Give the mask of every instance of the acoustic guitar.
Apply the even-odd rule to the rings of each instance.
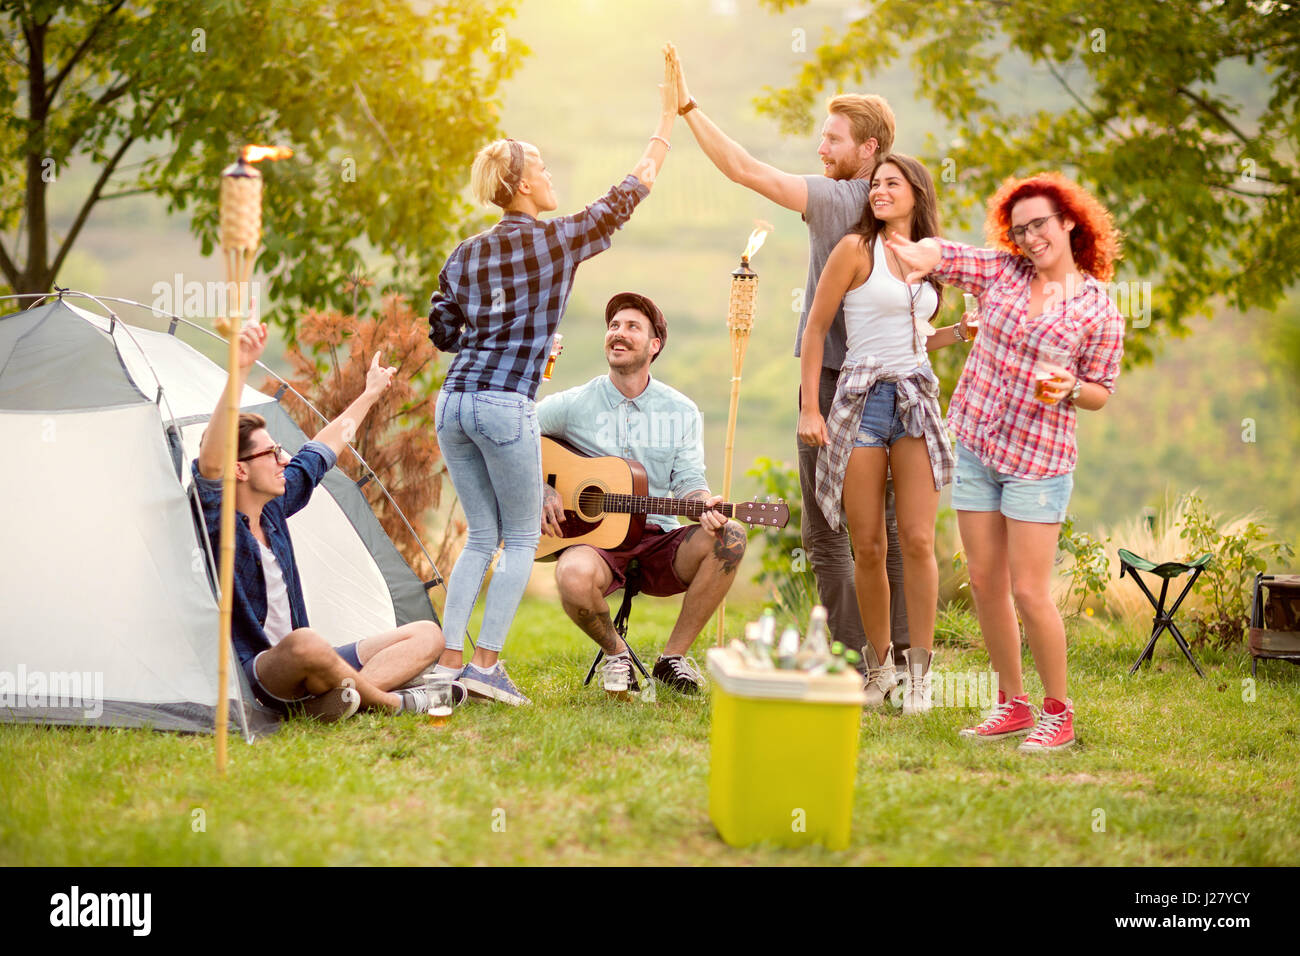
[[[611,551],[634,545],[641,538],[648,514],[677,515],[698,518],[706,509],[702,501],[649,496],[647,472],[640,463],[619,457],[588,457],[555,439],[541,437],[543,479],[559,493],[564,510],[561,537],[542,534],[535,560],[555,560],[561,550],[580,543]],[[720,503],[716,508],[725,516],[750,525],[783,528],[789,520],[789,510],[785,502]]]

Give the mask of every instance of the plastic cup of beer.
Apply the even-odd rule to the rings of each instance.
[[[551,348],[545,368],[542,376],[543,380],[548,381],[552,379],[556,361],[562,349],[563,335],[557,332],[553,336]]]
[[[425,687],[429,696],[429,711],[430,723],[435,727],[444,727],[449,723],[453,709],[453,689],[450,677],[439,677],[426,680]]]
[[[979,331],[980,317],[978,296],[968,293],[963,293],[964,307],[964,318],[969,340],[973,342]]]
[[[1040,347],[1033,374],[1035,383],[1035,399],[1047,405],[1055,405],[1060,399],[1046,394],[1047,384],[1055,378],[1057,373],[1047,366],[1065,367],[1069,359],[1069,352],[1065,349],[1054,347]]]

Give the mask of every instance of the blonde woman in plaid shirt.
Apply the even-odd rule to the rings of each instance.
[[[657,130],[633,172],[577,214],[545,220],[540,216],[559,207],[549,172],[536,146],[502,139],[481,149],[471,171],[471,189],[480,201],[500,206],[504,216],[494,227],[459,244],[442,269],[430,313],[430,337],[439,350],[455,353],[437,402],[435,420],[440,449],[468,522],[467,542],[448,580],[443,626],[446,644],[434,674],[458,677],[472,695],[517,706],[532,703],[512,681],[499,657],[529,578],[542,524],[540,437],[534,401],[555,332],[564,313],[577,265],[610,247],[613,236],[649,192],[670,148],[668,137],[677,114],[675,73],[666,53]],[[464,661],[463,646],[468,621],[498,546],[503,549],[489,585],[478,643],[471,661]]]
[[[930,710],[930,669],[938,589],[934,534],[940,489],[951,480],[953,455],[938,403],[938,385],[927,352],[967,339],[964,327],[952,326],[936,331],[930,324],[942,301],[938,281],[903,282],[907,271],[883,243],[886,235],[923,239],[939,230],[934,182],[921,162],[898,153],[881,159],[873,174],[862,220],[832,251],[819,280],[801,345],[801,404],[798,431],[801,442],[819,447],[816,469],[816,500],[830,527],[838,529],[842,507],[853,544],[856,594],[867,640],[865,647],[867,706],[881,706],[892,697],[906,716]],[[904,652],[908,685],[898,701],[889,615],[891,587],[886,573],[885,480],[893,472],[896,510],[903,563],[909,646]],[[848,345],[828,418],[820,414],[817,384],[823,362],[823,344],[832,319],[842,304]]]
[[[1047,173],[1020,180],[1008,180],[990,200],[985,232],[993,248],[981,249],[930,238],[915,242],[890,238],[889,245],[910,268],[909,281],[933,275],[979,296],[980,333],[950,403],[949,423],[958,440],[953,497],[970,572],[971,589],[983,636],[1000,685],[998,705],[985,721],[960,733],[979,742],[1027,735],[1019,750],[1040,753],[1074,745],[1073,704],[1067,695],[1067,658],[1064,628],[1049,588],[1060,529],[1072,488],[1077,452],[1075,440],[1076,409],[1099,411],[1113,393],[1123,351],[1124,325],[1103,284],[1112,278],[1120,240],[1107,211],[1085,190],[1059,174]],[[1046,694],[1038,717],[1022,690],[1018,611]],[[1067,357],[1061,362],[1044,361],[1055,348]]]

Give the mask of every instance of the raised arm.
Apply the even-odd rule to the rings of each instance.
[[[786,208],[803,214],[807,204],[807,183],[803,177],[780,170],[755,158],[710,120],[697,105],[683,115],[697,142],[707,157],[728,179],[754,191]],[[685,109],[692,101],[675,48],[669,43],[670,57],[674,65],[677,83],[677,110]]]
[[[366,385],[361,395],[350,404],[341,415],[322,428],[312,439],[328,446],[337,456],[341,455],[344,445],[354,438],[361,424],[380,396],[390,386],[396,371],[396,367],[382,367],[379,362],[380,353],[376,352],[367,373]]]
[[[664,49],[664,78],[659,87],[660,95],[660,113],[656,129],[643,155],[631,172],[648,190],[652,187],[665,162],[670,145],[669,137],[677,114],[676,77],[673,60],[666,45]]]
[[[198,461],[199,473],[204,478],[219,479],[223,476],[224,456],[223,438],[228,428],[225,393],[223,393],[201,439]],[[232,379],[237,396],[241,394],[251,367],[264,351],[267,339],[267,326],[261,323],[247,325],[240,330],[239,355],[238,366]]]
[[[855,279],[864,279],[870,275],[870,267],[857,247],[861,238],[851,233],[839,241],[829,257],[819,280],[800,348],[801,383],[798,434],[802,443],[819,446],[828,444],[829,438],[824,419],[821,414],[818,400],[825,339],[839,305]]]

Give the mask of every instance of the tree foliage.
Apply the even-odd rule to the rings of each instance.
[[[417,574],[428,580],[432,569],[418,541],[425,541],[440,572],[448,574],[458,552],[465,523],[449,519],[436,542],[430,539],[432,511],[440,505],[445,472],[434,428],[434,398],[442,376],[437,369],[438,354],[427,336],[427,320],[414,312],[402,297],[389,295],[374,315],[359,318],[355,305],[350,314],[335,310],[308,310],[297,323],[297,344],[289,347],[286,356],[293,370],[287,381],[328,421],[337,418],[364,389],[372,356],[379,351],[382,364],[398,368],[392,383],[348,441],[392,495],[391,502],[373,481],[361,486],[382,527]],[[315,434],[324,422],[291,391],[281,398],[285,408],[307,434]],[[356,481],[367,474],[354,453],[346,449],[337,465]],[[275,395],[279,382],[270,379],[261,389]],[[353,281],[354,298],[358,280]]]
[[[837,35],[829,32],[790,88],[767,92],[759,108],[778,116],[788,132],[808,130],[815,99],[824,87],[861,83],[902,57],[908,57],[919,89],[956,134],[947,144],[930,137],[925,154],[940,185],[947,220],[969,224],[1001,180],[1049,168],[1061,169],[1096,191],[1127,236],[1120,277],[1153,282],[1152,327],[1131,338],[1127,359],[1149,357],[1151,330],[1183,334],[1188,315],[1209,311],[1217,295],[1238,308],[1272,307],[1293,282],[1300,259],[1300,6],[1271,0],[956,0],[891,0],[877,4]],[[1016,88],[1007,81],[1025,64],[1041,87]],[[900,141],[906,150],[922,138],[900,114]],[[800,5],[806,0],[763,0],[777,11]]]
[[[291,327],[296,305],[340,306],[343,279],[376,250],[390,258],[394,284],[420,276],[426,286],[468,212],[461,195],[473,154],[496,130],[496,92],[526,49],[503,28],[513,0],[348,0],[165,0],[131,5],[121,0],[0,0],[0,279],[19,292],[48,292],[91,212],[112,198],[146,191],[163,196],[172,211],[188,211],[205,255],[213,251],[217,237],[218,176],[244,143],[284,144],[297,150],[294,158],[265,168],[264,245],[257,267],[269,276],[269,300],[287,308],[273,317]],[[72,222],[56,236],[46,208],[58,177],[75,160],[90,160],[95,176]]]

